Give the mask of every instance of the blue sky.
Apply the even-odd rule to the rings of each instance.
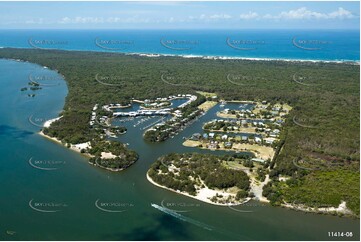
[[[337,2],[104,2],[0,2],[0,29],[272,29],[276,28],[287,29],[359,29],[360,7],[359,2],[347,2],[339,1]]]

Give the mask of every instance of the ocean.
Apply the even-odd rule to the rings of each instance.
[[[360,35],[359,30],[0,30],[0,47],[31,48],[91,51],[114,52],[133,54],[142,54],[150,56],[167,55],[174,55],[188,57],[219,58],[269,59],[325,61],[342,62],[360,62]]]

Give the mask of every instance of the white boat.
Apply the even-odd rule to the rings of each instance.
[[[224,107],[227,103],[224,101],[222,101],[220,105],[220,107]]]

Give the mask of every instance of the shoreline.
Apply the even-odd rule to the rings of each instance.
[[[86,149],[90,147],[90,142],[83,143],[79,144],[70,144],[70,147],[67,147],[67,144],[62,143],[61,140],[58,139],[54,137],[49,136],[43,133],[43,130],[42,130],[38,132],[39,135],[60,145],[73,151],[87,158],[91,158],[94,157],[94,156],[86,152],[82,153],[81,151],[82,149]],[[113,172],[117,172],[125,170],[127,168],[116,169],[105,167],[98,164],[97,161],[95,163],[91,163],[88,159],[88,164]],[[52,123],[62,118],[62,117],[63,116],[48,120],[44,123],[43,127],[48,128],[49,128]]]
[[[106,53],[117,54],[121,55],[132,56],[136,56],[153,58],[162,57],[168,57],[191,58],[195,58],[207,60],[236,60],[253,61],[286,62],[305,63],[309,62],[310,63],[322,63],[341,64],[356,65],[360,65],[360,60],[328,60],[306,59],[295,59],[279,58],[257,57],[243,57],[233,56],[201,55],[197,55],[165,54],[153,53],[129,52],[117,52],[107,51],[107,52],[99,50],[84,50],[76,49],[72,50],[60,49],[45,49],[51,51],[60,51],[85,52]],[[32,50],[32,48],[20,47],[2,47],[1,49],[17,49]],[[14,59],[12,60],[19,61],[24,61],[26,60]],[[10,59],[8,58],[1,58],[4,59]]]
[[[342,200],[338,207],[327,207],[321,208],[315,207],[311,207],[301,204],[292,204],[285,202],[281,203],[280,206],[284,208],[287,208],[292,210],[310,213],[320,214],[329,215],[339,215],[347,217],[358,217],[351,210],[346,207],[346,202]]]
[[[279,205],[279,207],[284,208],[290,209],[295,211],[302,212],[319,214],[328,215],[339,215],[353,217],[356,215],[350,210],[346,207],[346,202],[342,201],[337,208],[333,207],[318,208],[314,207],[309,207],[305,205],[300,204],[300,205],[291,204],[286,202]],[[209,200],[200,198],[200,197],[190,195],[184,192],[177,191],[159,184],[153,181],[149,176],[147,171],[146,176],[147,180],[152,184],[160,188],[166,189],[166,190],[195,199],[199,201],[214,205],[222,206],[226,206],[230,207],[244,204],[252,200],[257,201],[261,203],[265,203],[269,204],[269,200],[263,197],[254,197],[257,199],[253,199],[248,196],[245,201],[235,204],[227,204],[215,203]]]
[[[44,134],[43,131],[39,131],[37,134],[47,139],[52,141],[57,144],[69,149],[87,158],[92,158],[93,156],[88,153],[83,153],[82,154],[81,149],[74,147],[76,145],[72,145],[69,148],[59,140],[58,139]],[[89,162],[89,160],[88,159],[88,164],[92,165],[99,168],[113,172],[117,172],[125,170],[124,168],[122,169],[114,169],[105,167],[100,165],[96,163],[96,164]]]
[[[89,158],[93,157],[89,154],[87,153],[80,153],[82,152],[78,149],[73,146],[75,145],[70,145],[72,146],[68,148],[66,145],[67,144],[64,144],[58,139],[44,134],[42,130],[37,133],[37,134],[60,145],[63,146],[63,147],[71,150],[88,158]]]
[[[99,168],[107,170],[113,172],[117,172],[125,170],[127,168],[118,169],[114,169],[105,167],[98,164],[97,162],[93,163],[92,163],[88,161],[89,164],[95,166],[95,167],[99,167]]]
[[[162,188],[178,194],[186,196],[197,200],[203,202],[214,205],[223,206],[235,206],[239,205],[244,204],[252,200],[251,198],[247,197],[245,201],[237,203],[228,204],[216,203],[213,202],[208,199],[205,199],[198,196],[193,196],[187,193],[179,191],[174,190],[165,186],[159,184],[152,180],[152,178],[148,176],[148,172],[147,170],[146,176],[147,180],[154,185],[160,188]]]

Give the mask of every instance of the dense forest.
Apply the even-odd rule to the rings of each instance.
[[[62,114],[63,118],[54,123],[51,128],[53,135],[67,142],[76,143],[85,142],[95,136],[88,125],[93,104],[128,103],[132,98],[141,99],[154,98],[181,93],[195,94],[196,90],[216,93],[221,99],[232,100],[262,100],[289,103],[293,108],[286,122],[281,137],[281,145],[270,165],[271,171],[270,176],[272,180],[268,187],[267,197],[280,202],[284,201],[302,203],[312,206],[322,203],[334,205],[343,199],[354,212],[359,213],[359,187],[353,185],[359,183],[359,133],[360,115],[359,98],[360,92],[359,81],[360,65],[343,63],[272,61],[228,60],[215,60],[196,58],[166,57],[146,57],[113,53],[82,52],[72,51],[2,48],[0,52],[0,58],[20,59],[46,66],[64,75],[69,91]],[[329,166],[322,169],[305,169],[294,164],[294,160],[303,164],[315,159],[343,164],[339,167]],[[346,173],[348,178],[341,181],[342,186],[332,186],[332,192],[326,189],[315,189],[322,186],[334,184],[334,178],[344,177]],[[292,178],[286,188],[277,185],[279,176],[288,176]],[[161,77],[163,75],[171,76],[172,83],[164,82]],[[96,76],[107,81],[109,85],[99,82]],[[305,191],[300,195],[299,190]]]
[[[135,151],[127,149],[124,144],[122,144],[116,141],[99,141],[95,142],[91,142],[91,147],[89,151],[88,150],[89,154],[93,155],[95,157],[90,158],[89,162],[93,164],[104,168],[117,169],[125,169],[127,168],[138,160],[138,155]],[[112,154],[117,157],[109,159],[103,159],[101,153],[104,152],[108,152]]]

